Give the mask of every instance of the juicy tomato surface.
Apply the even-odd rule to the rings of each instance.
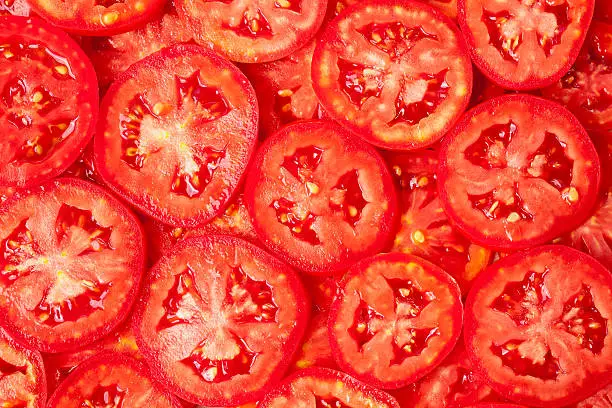
[[[549,101],[528,95],[508,95],[487,101],[468,112],[445,140],[441,149],[441,161],[437,172],[440,198],[446,213],[453,223],[476,243],[492,248],[511,250],[544,243],[563,233],[571,230],[585,220],[596,201],[601,171],[597,151],[585,130],[571,113],[561,106]]]
[[[159,379],[183,399],[195,403],[214,406],[229,406],[256,400],[279,381],[288,367],[304,333],[309,311],[303,288],[295,272],[288,266],[254,245],[240,239],[221,235],[211,235],[181,241],[152,268],[136,311],[134,326],[139,348]]]
[[[144,213],[165,223],[181,227],[193,227],[207,222],[220,212],[233,195],[254,150],[257,137],[257,103],[254,91],[243,74],[228,61],[206,49],[193,45],[175,45],[147,57],[130,67],[111,87],[103,100],[97,134],[94,140],[94,160],[100,176],[108,186]]]
[[[526,406],[506,403],[483,403],[481,404],[473,405],[466,408],[527,408]]]
[[[0,148],[0,186],[11,187],[21,187],[39,184],[58,175],[68,168],[86,146],[92,135],[98,111],[98,91],[95,73],[85,54],[68,35],[36,18],[6,16],[0,18],[0,120],[5,133]]]
[[[306,287],[311,300],[313,311],[318,312],[328,312],[335,297],[340,287],[340,282],[343,275],[341,271],[341,273],[326,276],[324,275],[305,275],[301,277]]]
[[[389,239],[397,207],[392,179],[381,156],[371,147],[354,137],[332,122],[316,121],[305,121],[287,126],[266,140],[259,150],[246,183],[245,200],[260,240],[289,263],[309,273],[320,274],[332,273],[344,269],[351,262],[382,250]]]
[[[311,317],[307,330],[301,345],[297,352],[291,367],[292,371],[314,367],[321,367],[333,369],[337,368],[329,341],[328,330],[328,324],[329,312],[315,312]]]
[[[346,9],[327,26],[315,50],[312,67],[312,79],[315,91],[326,113],[346,127],[374,145],[389,149],[415,149],[435,143],[451,128],[469,103],[472,85],[472,65],[461,35],[455,24],[438,10],[417,1],[386,0],[360,3]]]
[[[607,0],[595,0],[595,11],[594,18],[601,21],[607,22],[611,21],[612,17],[612,3]]]
[[[11,15],[27,17],[31,16],[31,8],[27,0],[2,0],[0,3],[0,16],[5,15]]]
[[[200,0],[175,0],[177,11],[186,26],[192,27],[195,41],[208,46],[231,60],[244,63],[267,62],[282,58],[305,45],[316,33],[323,22],[327,7],[327,0],[222,0],[218,1]]]
[[[42,355],[37,351],[29,350],[11,338],[4,330],[0,329],[0,406],[8,408],[44,408],[47,396],[45,373]]]
[[[490,79],[504,88],[515,89],[533,89],[552,84],[560,79],[567,71],[576,59],[585,38],[594,11],[594,0],[458,0],[459,13],[458,20],[475,64]]]
[[[382,388],[393,389],[404,387],[427,374],[452,351],[460,335],[463,315],[460,289],[455,281],[440,268],[418,257],[392,252],[365,259],[350,268],[335,299],[330,312],[329,323],[329,337],[334,356],[341,369],[368,383]]]
[[[612,384],[610,384],[595,394],[576,404],[571,406],[571,408],[608,408],[612,407]]]
[[[73,177],[100,184],[99,180],[93,159],[93,143],[89,143],[83,152],[62,175],[64,177]]]
[[[514,401],[536,406],[558,407],[582,400],[608,383],[612,374],[612,335],[609,331],[608,318],[611,314],[612,274],[591,257],[568,247],[558,245],[537,247],[505,257],[491,266],[477,279],[467,299],[465,310],[465,340],[467,350],[477,369],[488,378],[490,385],[503,396]]]
[[[284,381],[281,385],[271,392],[259,403],[258,408],[284,408],[289,407],[304,408],[308,407],[359,408],[399,408],[397,401],[389,395],[357,380],[342,372],[323,368],[310,368],[296,373]]]
[[[126,316],[137,293],[144,262],[144,238],[137,218],[115,198],[97,186],[77,179],[66,178],[53,181],[39,187],[17,192],[0,207],[0,241],[0,322],[12,336],[39,350],[47,352],[67,351],[92,342],[111,332]]]

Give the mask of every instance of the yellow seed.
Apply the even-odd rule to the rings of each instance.
[[[260,25],[258,20],[257,19],[253,19],[252,21],[251,19],[250,25],[251,31],[255,33],[259,32],[260,28]]]
[[[292,230],[293,232],[298,234],[302,232],[302,228],[297,226],[295,227],[293,227]]]
[[[412,349],[412,347],[408,344],[407,344],[402,347],[402,348],[405,352],[410,353],[411,353]]]
[[[499,202],[497,201],[495,201],[488,210],[489,214],[493,214],[498,207],[499,206]]]
[[[350,216],[352,217],[356,217],[358,214],[358,209],[356,207],[352,206],[348,206],[348,211]]]
[[[113,12],[104,13],[102,16],[102,23],[107,26],[110,25],[114,24],[118,19],[119,18],[119,14],[118,13],[113,11]]]
[[[398,176],[401,176],[402,174],[402,170],[400,166],[395,165],[394,167],[393,165],[393,169],[394,173]]]
[[[379,33],[373,32],[371,36],[373,41],[377,43],[381,42],[382,40],[381,36],[378,34]]]
[[[135,156],[138,152],[138,148],[134,147],[128,147],[126,150],[126,155],[129,157]]]
[[[399,291],[401,296],[406,297],[410,296],[411,292],[412,291],[408,288],[400,288]]]
[[[44,151],[43,147],[39,144],[36,144],[33,149],[36,154],[40,156],[41,155],[42,155]]]
[[[288,103],[286,104],[281,107],[281,111],[284,113],[290,112],[291,110],[291,105],[292,104]]]
[[[511,223],[514,223],[520,220],[520,218],[521,218],[519,214],[515,212],[513,212],[509,214],[507,218],[507,221]]]
[[[423,187],[427,185],[428,185],[429,181],[428,177],[424,176],[423,176],[418,179],[417,183],[419,187]]]
[[[39,90],[32,95],[32,102],[37,103],[41,102],[43,98],[43,95]]]
[[[318,194],[320,190],[319,186],[315,183],[309,181],[305,183],[308,189],[311,194]]]
[[[425,237],[424,233],[420,230],[417,230],[412,233],[412,238],[413,242],[421,244],[425,242]]]
[[[54,71],[60,75],[66,75],[68,72],[68,68],[64,65],[57,65],[54,67]]]
[[[365,323],[360,323],[356,326],[356,330],[358,333],[362,333],[365,332],[366,328],[367,327]]]
[[[15,55],[9,50],[5,50],[3,53],[4,57],[5,56],[6,59],[11,58]]]
[[[293,95],[293,91],[290,89],[283,89],[281,90],[280,90],[276,93],[281,97],[290,97]]]
[[[562,195],[565,199],[571,203],[576,203],[579,199],[579,194],[576,188],[572,186],[568,188],[563,191]]]
[[[211,382],[217,377],[218,371],[217,367],[211,367],[206,370],[205,371],[203,376],[205,380]]]
[[[172,108],[172,106],[168,104],[160,102],[157,102],[153,107],[153,113],[157,116],[163,115],[168,113]]]
[[[290,8],[291,6],[291,2],[288,0],[277,0],[276,3],[279,7],[284,8]]]
[[[281,214],[280,217],[281,223],[285,224],[286,223],[288,222],[288,216],[285,214]]]
[[[601,327],[601,324],[597,322],[590,322],[588,326],[593,329],[597,329]]]

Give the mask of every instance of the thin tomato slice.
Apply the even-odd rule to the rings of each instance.
[[[472,65],[459,30],[453,22],[437,10],[420,2],[412,1],[385,0],[374,3],[363,2],[346,9],[328,25],[316,47],[313,59],[312,76],[315,91],[325,111],[336,120],[371,143],[387,149],[415,149],[432,144],[441,138],[453,125],[468,105],[472,86]]]
[[[462,307],[460,290],[456,282],[440,268],[420,258],[392,252],[365,259],[350,268],[343,280],[343,284],[331,308],[329,320],[330,341],[334,355],[341,369],[368,383],[380,388],[395,389],[407,386],[434,369],[453,349],[460,335],[462,323]]]
[[[490,0],[458,0],[459,15],[458,20],[470,49],[474,61],[478,68],[494,82],[505,88],[516,89],[533,89],[549,85],[559,80],[567,71],[576,59],[585,38],[594,11],[594,0],[506,0],[502,1]]]
[[[256,400],[279,381],[290,363],[306,327],[308,307],[303,288],[295,272],[283,263],[254,245],[240,239],[221,235],[210,235],[181,241],[153,267],[136,312],[134,326],[140,349],[157,376],[180,397],[190,402],[212,406],[230,406]]]
[[[323,368],[311,368],[298,372],[286,380],[278,387],[267,395],[259,404],[258,408],[280,408],[308,406],[342,408],[399,408],[397,401],[391,396],[353,378],[341,372]]]
[[[27,0],[2,0],[0,3],[0,15],[11,15],[27,17],[31,16],[31,8]]]
[[[468,297],[466,305],[465,334],[466,347],[477,368],[495,390],[505,397],[517,402],[538,406],[558,407],[582,400],[608,383],[612,375],[612,334],[609,330],[608,318],[612,313],[610,298],[612,291],[612,274],[590,256],[565,246],[543,246],[510,255],[495,263],[478,279]]]
[[[0,255],[0,323],[16,338],[40,350],[47,352],[66,351],[92,342],[111,332],[127,315],[138,289],[144,262],[144,239],[138,220],[118,200],[97,186],[77,179],[59,179],[39,187],[18,192],[0,207],[0,235],[2,251]]]
[[[396,209],[396,198],[391,177],[381,156],[371,147],[347,133],[333,122],[305,121],[287,126],[268,139],[259,150],[248,178],[245,190],[245,199],[257,233],[263,243],[293,265],[309,273],[320,274],[332,273],[346,268],[347,264],[380,251],[389,240]]]
[[[479,105],[465,115],[457,126],[446,138],[441,150],[441,162],[437,173],[440,198],[447,215],[460,230],[478,244],[497,249],[518,249],[546,242],[572,229],[585,220],[596,201],[601,171],[597,151],[584,129],[571,113],[558,104],[528,95],[510,95],[493,99]]]
[[[86,56],[69,36],[36,18],[7,16],[0,19],[0,118],[5,134],[0,149],[0,186],[11,187],[20,187],[40,184],[58,175],[68,168],[85,147],[92,136],[98,109],[98,91],[95,73]]]
[[[194,37],[198,43],[212,47],[216,51],[234,61],[248,63],[273,61],[284,57],[308,43],[314,36],[323,22],[328,0],[174,0],[178,12],[186,27],[192,27]]]
[[[234,193],[255,148],[258,116],[255,93],[244,75],[228,61],[201,47],[192,45],[176,45],[149,56],[129,68],[108,91],[102,104],[100,121],[94,143],[94,160],[100,176],[110,187],[144,213],[165,223],[181,227],[194,227],[210,220],[222,210]]]

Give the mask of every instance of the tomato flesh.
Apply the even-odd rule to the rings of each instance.
[[[28,0],[3,0],[0,4],[0,15],[11,15],[27,17],[31,15],[31,8],[27,1]]]
[[[297,353],[292,366],[293,370],[305,369],[311,367],[321,367],[333,369],[337,368],[329,342],[327,323],[328,321],[328,312],[319,312],[312,316],[303,341],[301,346]]]
[[[571,408],[609,408],[612,404],[612,383],[595,394],[576,404],[571,406]]]

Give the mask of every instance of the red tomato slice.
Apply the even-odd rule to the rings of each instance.
[[[399,408],[397,401],[391,396],[353,378],[341,372],[323,368],[310,368],[296,373],[267,395],[259,404],[257,408],[280,408],[309,406],[315,406],[319,408]]]
[[[395,389],[407,386],[434,369],[453,349],[460,335],[462,322],[462,307],[460,290],[456,282],[440,268],[420,258],[398,253],[390,253],[368,258],[351,267],[331,308],[329,320],[330,343],[335,357],[342,370],[378,388]]]
[[[458,20],[467,42],[474,62],[481,71],[494,82],[505,88],[514,89],[533,89],[549,85],[559,80],[568,70],[576,59],[585,38],[594,11],[594,0],[458,0],[459,13]]]
[[[11,15],[27,17],[31,15],[31,8],[27,0],[2,0],[0,3],[0,15]]]
[[[161,389],[153,380],[144,364],[126,355],[107,352],[87,360],[74,370],[50,398],[47,408],[115,407],[181,408],[181,404],[174,398]]]
[[[181,398],[194,403],[216,406],[234,405],[256,400],[279,381],[287,368],[305,330],[308,314],[308,306],[303,289],[296,274],[288,266],[254,245],[240,239],[221,235],[211,235],[181,241],[152,268],[149,279],[143,290],[142,300],[137,307],[134,325],[138,344],[147,361],[160,379]]]
[[[0,329],[0,405],[4,408],[44,408],[47,396],[45,374],[42,357],[39,352],[27,349],[10,337],[4,330]]]
[[[315,50],[312,67],[312,78],[315,91],[325,111],[336,120],[371,143],[387,149],[415,149],[432,144],[441,138],[453,125],[468,105],[472,86],[472,66],[460,32],[452,21],[435,9],[415,1],[385,0],[376,3],[364,2],[350,7],[328,25]]]
[[[576,404],[571,406],[570,408],[608,408],[612,407],[612,384],[609,385],[601,390],[595,394]]]
[[[77,179],[57,179],[40,187],[18,192],[0,207],[0,235],[2,251],[0,255],[0,317],[2,324],[12,336],[37,349],[47,352],[67,351],[92,342],[111,332],[126,316],[137,293],[144,262],[142,230],[136,218],[115,198],[97,186]]]
[[[307,272],[317,274],[331,273],[344,269],[351,263],[361,258],[380,252],[388,242],[396,210],[396,199],[391,177],[382,158],[373,148],[353,137],[333,122],[305,121],[284,127],[264,143],[257,154],[245,188],[245,200],[260,240],[272,250],[293,265]]]
[[[323,22],[327,6],[327,0],[277,0],[273,1],[247,0],[219,0],[215,1],[205,0],[175,0],[175,4],[180,17],[186,26],[192,27],[194,38],[200,43],[211,47],[216,51],[234,61],[248,63],[273,61],[284,57],[308,43],[314,36]]]
[[[292,371],[314,367],[323,367],[333,369],[338,369],[329,343],[328,328],[328,312],[320,312],[313,315],[311,319],[301,346],[298,351],[291,367]]]
[[[465,408],[529,408],[522,405],[511,404],[505,403],[483,403],[481,404],[473,405]]]
[[[432,149],[413,153],[392,153],[386,155],[387,162],[391,166],[400,194],[401,225],[396,234],[392,251],[420,256],[441,267],[458,281],[463,292],[467,293],[472,282],[489,263],[492,257],[490,250],[472,243],[452,227],[448,218],[444,212],[437,193],[437,182],[438,152]]]
[[[561,106],[549,101],[528,95],[509,95],[487,101],[468,112],[446,139],[441,150],[441,162],[437,173],[440,198],[447,215],[456,226],[476,243],[497,249],[511,250],[544,243],[573,228],[586,219],[596,200],[600,177],[600,165],[596,150],[585,131],[573,115]]]
[[[74,34],[89,36],[110,35],[129,31],[144,24],[161,13],[167,0],[74,0],[70,1],[60,0],[28,0],[35,12],[54,25]]]
[[[607,317],[611,315],[612,274],[590,256],[565,246],[542,246],[508,256],[493,264],[478,279],[468,297],[466,305],[465,334],[466,348],[477,369],[488,378],[490,385],[503,396],[514,401],[537,406],[560,407],[583,399],[608,383],[612,375],[612,334],[608,329]]]
[[[587,128],[598,129],[605,131],[612,129],[612,25],[594,21],[591,26],[587,40],[573,67],[555,84],[542,90],[544,96],[562,103],[581,120],[582,124]]]
[[[163,222],[182,227],[194,227],[210,220],[225,206],[235,191],[255,148],[258,116],[255,93],[245,77],[234,65],[208,50],[194,45],[176,45],[154,54],[131,66],[109,89],[102,104],[99,126],[94,142],[94,160],[100,176],[111,188],[144,213]]]
[[[0,149],[0,186],[20,187],[40,184],[58,175],[68,168],[86,146],[91,137],[96,120],[98,108],[98,91],[95,73],[86,56],[69,36],[36,18],[28,19],[21,17],[0,17],[0,56],[0,115],[5,133]]]

